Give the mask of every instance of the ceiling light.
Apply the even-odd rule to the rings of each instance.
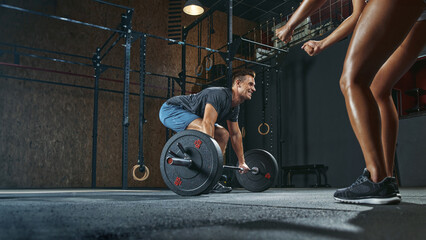
[[[205,11],[204,10],[201,4],[198,0],[188,0],[185,4],[183,10],[186,14],[196,16],[201,14]]]

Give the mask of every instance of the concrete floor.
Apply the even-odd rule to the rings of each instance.
[[[167,190],[0,190],[0,239],[148,239],[426,239],[426,188],[400,189],[403,199],[402,204],[381,206],[340,204],[334,201],[332,197],[335,189],[290,189],[271,189],[262,193],[253,193],[238,189],[228,194],[211,194],[194,197],[181,197]]]

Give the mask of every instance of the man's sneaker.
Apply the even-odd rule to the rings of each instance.
[[[401,200],[397,195],[396,180],[392,177],[387,177],[380,182],[379,183],[375,183],[370,180],[370,172],[365,168],[363,174],[349,187],[342,189],[337,190],[334,195],[334,199],[341,202],[349,203],[372,204],[398,204]]]
[[[232,191],[232,189],[233,188],[229,187],[223,185],[220,182],[216,183],[216,184],[211,191],[211,193],[228,193]]]

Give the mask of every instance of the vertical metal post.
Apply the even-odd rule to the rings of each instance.
[[[227,71],[227,76],[226,74],[227,80],[227,86],[232,89],[232,68],[233,70],[232,63],[232,57],[233,59],[232,52],[232,46],[233,38],[232,23],[233,11],[232,6],[233,2],[234,1],[230,0],[228,2],[228,34],[227,55],[226,59]],[[230,141],[228,143],[227,149],[228,147],[229,151],[227,151],[227,157],[226,155],[227,163],[229,164],[231,160],[232,152],[232,147]]]
[[[269,45],[269,22],[267,19],[266,24],[266,44]]]
[[[167,78],[168,82],[168,86],[167,90],[168,88],[167,94],[166,98],[167,96],[167,99],[169,99],[171,95],[170,91],[171,93],[171,80],[173,80],[169,77]]]
[[[275,31],[276,27],[276,21],[274,16],[273,21],[273,31]],[[278,41],[276,37],[272,44],[274,47],[278,47],[276,43],[278,43],[276,42]],[[273,34],[272,36],[274,36]]]
[[[265,69],[266,68],[262,67],[262,76],[261,85],[262,91],[261,95],[262,99],[262,123],[264,124],[266,121],[265,117],[266,113],[266,99],[267,99],[265,95]],[[266,137],[262,136],[262,147],[265,148],[265,138]]]
[[[283,141],[282,130],[281,132],[283,122],[282,121],[281,117],[282,99],[281,81],[280,80],[281,74],[281,70],[277,69],[275,69],[275,78],[271,82],[276,84],[275,87],[276,101],[277,105],[276,112],[276,120],[275,124],[276,126],[276,131],[277,153],[279,168],[281,169],[283,161],[282,151],[282,147],[284,140]],[[274,60],[274,65],[278,67],[278,59],[277,54]],[[282,186],[283,185],[282,178],[283,177],[280,177],[278,182],[278,186]]]
[[[232,26],[233,24],[232,20],[233,14],[233,2],[234,1],[230,0],[228,2],[228,42],[227,49],[228,57],[226,58],[227,70],[227,84],[230,89],[232,85],[232,68],[233,70],[232,64],[232,60],[233,56],[231,54],[232,45],[233,41],[233,30]]]
[[[169,99],[171,95],[171,81],[175,81],[169,77],[166,79],[168,80],[168,84],[167,99]],[[170,132],[169,128],[166,128],[166,141],[168,141],[170,133]]]
[[[122,134],[122,189],[127,189],[128,173],[128,138],[129,116],[129,98],[130,92],[129,94],[130,78],[130,60],[131,38],[131,24],[132,10],[127,10],[127,14],[122,18],[126,18],[126,23],[123,27],[125,31],[125,48],[124,71],[124,76],[123,99],[123,111]]]
[[[186,45],[187,44],[182,44],[182,63],[181,61],[182,67],[182,71],[180,76],[181,78],[180,80],[182,81],[181,90],[181,95],[185,95],[186,91]],[[186,30],[182,30],[183,34],[182,39],[183,42],[186,43],[187,34],[188,34]]]
[[[92,185],[91,183],[92,188],[96,188],[96,174],[97,152],[97,141],[98,119],[98,107],[99,85],[99,80],[101,72],[100,59],[100,48],[97,48],[96,51],[95,55],[93,57],[93,62],[95,70],[94,96],[94,108],[93,112],[92,141]]]
[[[145,75],[145,71],[146,49],[146,36],[147,35],[143,34],[140,39],[140,84],[139,105],[139,143],[138,162],[139,168],[141,172],[145,171],[144,163],[143,146],[143,125],[145,121],[144,116],[144,95]]]
[[[175,96],[174,95],[175,89],[175,82],[172,78],[171,86],[172,84],[171,89],[171,97]]]
[[[199,23],[198,24],[198,42],[197,40],[198,46],[201,46],[202,32],[202,22],[201,22]],[[197,65],[198,67],[201,63],[201,58],[202,52],[200,48],[198,48],[198,53],[197,51],[198,59],[197,57],[198,63],[197,61],[198,65]]]

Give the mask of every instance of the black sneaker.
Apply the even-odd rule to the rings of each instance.
[[[363,174],[349,187],[342,189],[337,190],[334,195],[334,199],[341,202],[349,203],[372,204],[398,204],[401,200],[397,195],[397,188],[396,179],[392,177],[387,177],[380,182],[379,183],[375,183],[370,180],[370,172],[365,168]]]
[[[211,191],[211,193],[228,193],[232,191],[232,189],[233,188],[222,185],[219,181],[213,188]]]
[[[400,193],[399,190],[397,182],[395,178],[393,178],[394,180],[393,184],[394,186],[395,192],[397,196],[397,197],[401,199],[402,198]]]

